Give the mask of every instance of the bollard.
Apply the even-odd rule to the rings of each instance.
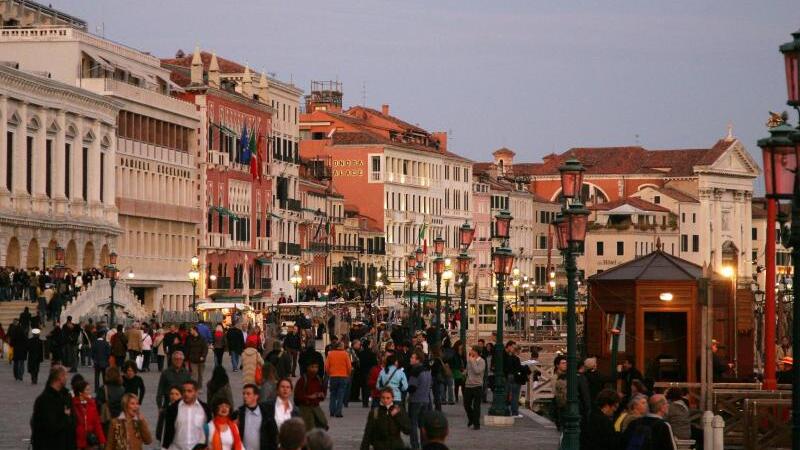
[[[710,411],[705,411],[702,416],[703,434],[703,448],[709,450],[713,450],[713,432],[712,423],[714,418],[714,414]]]
[[[713,431],[713,450],[724,450],[724,421],[722,417],[718,415],[715,415],[712,423]]]

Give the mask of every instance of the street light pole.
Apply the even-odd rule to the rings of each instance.
[[[514,261],[514,255],[508,245],[510,225],[512,218],[511,214],[506,210],[502,210],[495,217],[495,238],[502,239],[502,245],[494,251],[492,255],[494,272],[497,278],[497,307],[495,354],[493,358],[495,381],[495,388],[493,392],[492,404],[489,410],[488,414],[492,416],[508,416],[506,392],[506,378],[503,365],[504,355],[504,339],[503,335],[504,323],[504,292],[506,277],[510,275]]]
[[[462,250],[457,258],[459,275],[461,280],[460,319],[460,331],[459,336],[463,349],[467,345],[466,336],[468,320],[466,302],[466,294],[468,283],[470,266],[472,259],[467,252],[474,238],[475,229],[466,222],[459,228],[459,243]]]

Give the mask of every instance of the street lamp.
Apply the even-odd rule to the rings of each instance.
[[[504,320],[503,316],[504,312],[504,290],[506,277],[511,273],[514,261],[514,255],[505,240],[502,245],[492,253],[493,263],[493,267],[497,280],[497,326],[494,361],[495,388],[493,392],[492,404],[489,410],[488,414],[494,416],[508,416],[506,389],[506,378],[503,365],[504,353],[504,341],[503,334]],[[507,211],[503,211],[508,215],[509,223],[512,216]]]
[[[461,252],[457,258],[458,266],[458,272],[461,279],[460,322],[459,338],[463,346],[466,346],[467,315],[466,298],[466,292],[468,283],[469,271],[472,259],[467,252],[474,239],[475,229],[466,222],[459,228],[459,240],[461,248]]]
[[[565,416],[565,423],[562,448],[566,450],[578,450],[580,445],[580,417],[578,409],[577,386],[577,357],[576,300],[577,289],[576,276],[577,272],[576,257],[582,247],[586,234],[589,211],[582,206],[581,197],[584,169],[578,160],[570,159],[560,167],[562,212],[553,223],[556,229],[558,249],[562,251],[567,277],[567,409]],[[554,277],[555,273],[551,272],[551,287],[554,287]]]
[[[441,345],[441,336],[440,332],[441,324],[441,284],[445,266],[445,259],[438,255],[433,261],[433,270],[436,277],[436,292],[435,315],[435,324],[434,345],[438,347]],[[438,238],[434,241],[437,248],[439,243],[440,238]],[[443,240],[441,240],[442,246],[443,249]]]
[[[449,289],[451,281],[454,275],[452,268],[452,262],[450,258],[445,258],[445,269],[442,275],[443,280],[445,285],[445,297],[444,320],[444,325],[446,332],[446,336],[450,337],[447,331],[449,328],[449,317],[451,305],[450,304]]]
[[[529,318],[528,303],[528,294],[530,291],[529,277],[525,274],[522,278],[523,282],[522,284],[523,294],[523,303],[524,311],[523,318],[524,322],[523,331],[523,335],[524,339],[528,339]]]
[[[110,327],[115,327],[115,304],[114,291],[118,274],[118,271],[116,267],[118,254],[112,251],[109,255],[109,264],[104,267],[104,273],[107,279],[109,277],[110,293],[110,303],[111,307],[110,316]]]
[[[415,321],[414,326],[414,332],[418,329],[423,329],[424,327],[422,315],[423,310],[422,299],[422,293],[423,281],[426,286],[428,281],[425,278],[425,273],[424,266],[421,262],[417,262],[416,266],[415,266],[417,286],[417,310],[416,312],[418,320]]]
[[[189,279],[192,285],[192,310],[196,312],[196,287],[200,276],[199,269],[199,260],[197,256],[193,256],[191,259],[191,269],[188,274]]]

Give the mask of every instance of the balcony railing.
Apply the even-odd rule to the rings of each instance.
[[[399,174],[391,172],[388,172],[385,178],[387,182],[396,183],[407,185],[412,185],[422,187],[431,187],[431,178],[415,176]]]
[[[261,280],[260,278],[258,285],[260,289],[264,290],[268,290],[272,288],[271,283],[271,279],[263,278]]]
[[[294,199],[284,199],[279,201],[279,207],[282,209],[298,212],[302,211],[302,205],[300,200]]]
[[[292,243],[280,242],[279,245],[279,253],[281,254],[299,256],[301,255],[301,248],[299,244]]]

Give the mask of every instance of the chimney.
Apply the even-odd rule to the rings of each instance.
[[[213,53],[211,59],[208,72],[208,83],[210,87],[220,88],[220,74],[218,60],[216,54],[217,53]]]
[[[241,88],[241,94],[245,97],[251,99],[253,94],[252,93],[252,80],[250,71],[248,66],[246,66],[244,71],[242,83]]]
[[[447,151],[447,131],[440,131],[438,132],[432,132],[431,135],[433,139],[438,143],[438,150],[443,153]]]
[[[389,112],[390,108],[388,104],[382,104],[381,109],[382,114],[387,115],[389,115]]]
[[[190,78],[191,84],[203,84],[203,66],[200,51],[200,47],[196,45],[192,59],[191,66],[191,74]]]
[[[259,83],[258,92],[258,96],[260,101],[265,104],[269,104],[269,83],[266,74],[262,71]]]

